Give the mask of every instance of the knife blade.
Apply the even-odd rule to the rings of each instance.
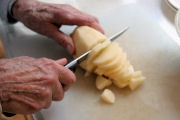
[[[85,57],[90,53],[91,53],[92,50],[90,50],[88,51],[77,58],[73,60],[66,65],[65,66],[65,67],[70,69],[74,67],[78,62],[80,60]],[[125,27],[125,28],[115,34],[106,40],[114,41],[116,39],[124,33],[129,29],[129,27]]]

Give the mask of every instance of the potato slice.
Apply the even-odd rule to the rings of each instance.
[[[115,77],[112,78],[110,77],[115,85],[120,88],[122,88],[126,87],[129,83],[129,82],[132,78],[133,72],[134,74],[134,69],[132,65],[128,67],[127,71],[126,71],[123,73],[119,74]]]
[[[104,42],[100,44],[99,44],[92,49],[92,51],[88,56],[86,60],[87,61],[86,65],[87,63],[86,67],[86,70],[90,72],[91,72],[95,69],[96,65],[93,64],[93,60],[100,54],[101,54],[101,53],[110,43],[110,41],[106,41]]]
[[[134,79],[142,77],[142,71],[137,71],[133,73],[132,78],[136,78]]]
[[[102,76],[105,72],[105,71],[99,68],[96,68],[94,72],[98,75]]]
[[[98,76],[96,79],[96,85],[97,89],[101,90],[105,88],[106,87],[110,86],[112,83],[113,82],[109,79],[102,76]]]
[[[134,72],[131,79],[129,83],[129,86],[131,90],[134,90],[138,87],[144,82],[145,78],[145,77],[142,76],[142,72],[141,71],[138,71]]]
[[[112,43],[105,49],[103,51],[99,56],[97,56],[93,62],[95,65],[101,65],[106,64],[114,59],[117,55],[117,51],[119,48],[118,43],[114,42]]]
[[[141,77],[139,78],[134,78],[130,80],[129,85],[129,86],[131,90],[135,90],[137,88],[144,82],[145,78],[146,77]]]
[[[107,103],[111,104],[115,102],[115,97],[114,93],[110,90],[109,89],[105,89],[102,94],[101,97],[101,99]]]
[[[129,85],[129,84],[128,80],[127,82],[124,82],[120,80],[112,80],[114,85],[120,88],[123,88]]]
[[[77,57],[81,55],[91,49],[96,45],[99,43],[100,43],[106,40],[107,39],[106,36],[103,35],[103,34],[96,30],[90,27],[86,26],[81,26],[76,29],[75,30],[72,35],[72,39],[74,40],[75,45],[76,53],[74,57]]]
[[[119,67],[120,62],[122,58],[122,48],[120,48],[116,51],[118,52],[117,56],[113,59],[111,59],[113,60],[108,63],[97,66],[101,69],[107,69],[105,70],[110,69],[108,70],[113,69],[115,69],[118,65]]]
[[[107,75],[111,78],[114,79],[121,79],[121,76],[124,74],[128,73],[130,71],[128,70],[131,65],[130,65],[129,61],[126,61],[126,62],[120,70],[111,74]]]
[[[119,74],[119,73],[123,74],[121,72],[125,71],[126,69],[128,72],[128,68],[127,68],[129,64],[129,63],[127,60],[125,63],[121,65],[117,65],[118,69],[114,68],[108,69],[103,69],[99,67],[96,68],[94,72],[97,74],[102,76],[103,75],[111,77],[109,78],[114,78],[120,75]]]
[[[116,73],[122,69],[127,62],[127,55],[124,53],[122,53],[122,57],[120,61],[119,60],[119,65],[115,66],[117,67],[113,69],[106,70],[106,73],[108,76],[112,74]]]

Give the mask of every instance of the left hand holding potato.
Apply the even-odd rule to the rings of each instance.
[[[65,4],[52,4],[40,2],[36,0],[16,0],[18,1],[14,4],[13,11],[14,17],[21,21],[24,25],[37,32],[51,38],[55,40],[61,45],[68,50],[69,53],[72,54],[75,52],[74,44],[72,38],[69,36],[60,31],[59,32],[59,27],[61,27],[61,25],[76,25],[80,26],[85,25],[92,27],[98,30],[103,33],[104,33],[102,28],[100,26],[97,18],[88,14],[84,13],[77,9],[69,5]]]

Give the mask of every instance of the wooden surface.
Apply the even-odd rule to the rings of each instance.
[[[2,114],[0,114],[0,120],[32,120],[32,119],[31,115],[21,115],[19,114],[12,117],[6,117]],[[0,38],[0,58],[2,58],[6,57],[5,51],[1,40]]]
[[[2,58],[6,57],[5,52],[1,39],[0,40],[0,58]]]
[[[31,115],[22,115],[18,114],[12,117],[5,117],[4,115],[0,115],[0,120],[32,120],[32,119]]]

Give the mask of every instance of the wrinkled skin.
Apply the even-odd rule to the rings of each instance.
[[[84,13],[73,7],[69,5],[65,4],[52,4],[40,2],[36,0],[17,0],[13,8],[13,13],[16,18],[29,28],[39,33],[49,37],[55,40],[61,45],[68,50],[69,53],[72,54],[75,52],[74,44],[72,38],[69,36],[60,31],[59,32],[59,27],[61,27],[61,25],[76,25],[80,26],[85,25],[92,27],[98,30],[103,33],[104,33],[102,28],[100,26],[97,18],[88,14]]]
[[[37,59],[23,56],[11,59],[0,59],[0,99],[2,106],[4,112],[26,114],[28,114],[36,112],[44,108],[48,108],[53,100],[55,101],[63,99],[64,93],[75,81],[75,75],[68,69],[64,67],[67,61],[66,59],[61,59],[57,61],[52,60],[45,58],[41,58]],[[92,27],[98,30],[103,33],[105,33],[100,26],[98,21],[95,17],[85,13],[69,5],[65,4],[51,4],[40,2],[36,0],[17,0],[14,5],[12,10],[14,17],[24,24],[26,26],[34,31],[53,39],[56,41],[66,49],[67,49],[70,54],[75,54],[74,42],[70,36],[63,33],[58,29],[63,25],[76,25],[80,26],[85,25]]]
[[[19,57],[11,59],[0,59],[0,98],[4,113],[5,112],[16,113],[27,114],[36,112],[43,108],[48,108],[53,100],[55,101],[60,100],[62,99],[64,95],[64,91],[65,91],[74,83],[76,78],[75,77],[73,73],[68,69],[64,67],[67,61],[66,59],[61,59],[57,61],[45,58],[41,58],[37,59],[29,57],[23,56],[24,57]],[[63,83],[64,87],[61,87]]]

